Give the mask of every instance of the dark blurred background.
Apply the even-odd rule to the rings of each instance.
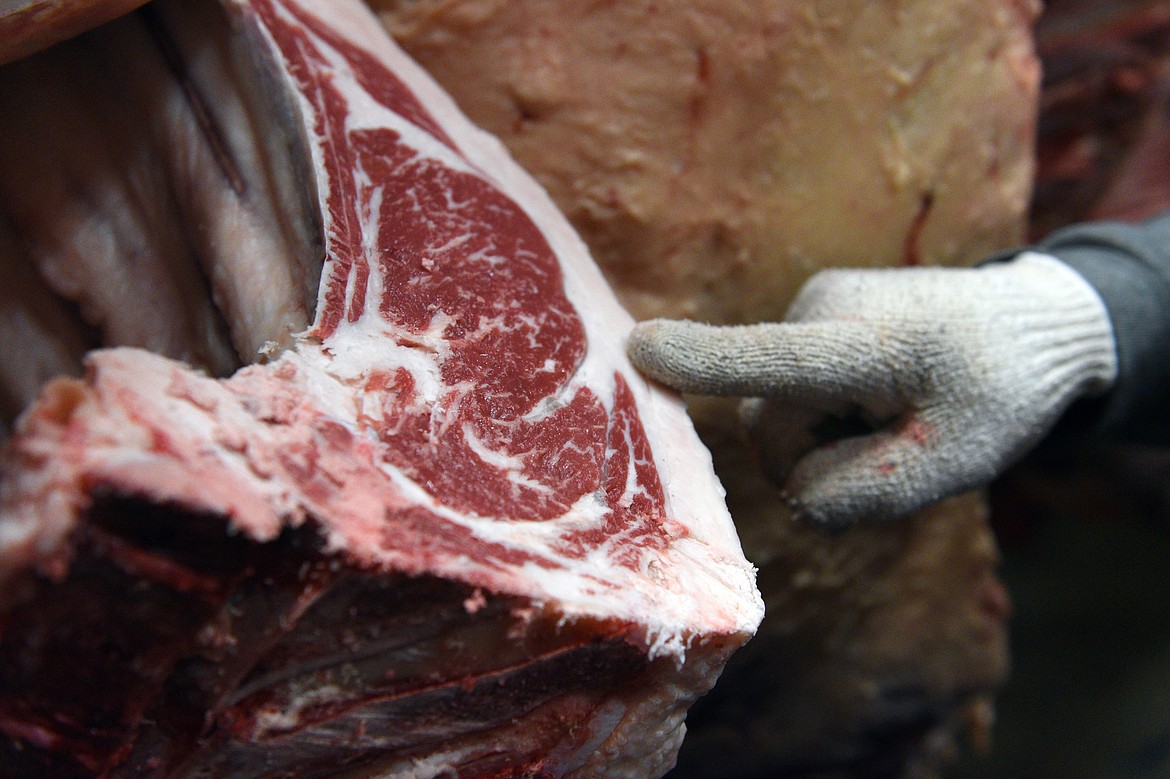
[[[997,719],[988,753],[967,757],[948,773],[954,777],[1073,778],[1077,777],[1170,778],[1170,449],[1111,446],[1072,451],[1046,451],[1021,464],[992,487],[992,517],[1004,554],[1003,576],[1015,602],[1011,628],[1013,673],[998,698]],[[1049,0],[1036,31],[1045,70],[1038,140],[1039,159],[1031,228],[1036,239],[1065,224],[1091,219],[1139,220],[1170,206],[1170,0]]]

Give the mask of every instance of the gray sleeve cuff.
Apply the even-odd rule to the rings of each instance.
[[[1090,436],[1114,438],[1139,443],[1170,443],[1170,211],[1142,223],[1101,222],[1078,225],[1059,230],[1033,248],[1059,258],[1083,276],[1098,291],[1110,314],[1118,353],[1118,377],[1112,389],[1102,397],[1079,400],[1063,418],[1052,440],[1057,441]]]

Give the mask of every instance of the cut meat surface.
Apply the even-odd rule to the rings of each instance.
[[[914,0],[892,3],[726,0],[507,3],[496,0],[369,0],[398,42],[444,86],[474,121],[496,134],[547,190],[584,237],[620,297],[637,318],[668,317],[727,324],[779,321],[806,278],[821,268],[974,263],[1021,240],[1031,191],[1039,67],[1030,33],[1040,4],[1031,0]],[[1008,673],[1008,638],[994,540],[977,496],[948,502],[912,521],[862,528],[831,538],[797,521],[761,470],[736,413],[737,400],[692,399],[690,410],[712,454],[748,558],[757,564],[769,614],[752,643],[733,658],[718,686],[693,712],[676,776],[754,779],[763,776],[934,776],[954,722],[989,723],[990,697]],[[1077,109],[1075,116],[1092,126],[1092,113]]]
[[[90,353],[85,380],[57,379],[22,417],[8,446],[0,489],[0,666],[0,730],[8,744],[0,754],[47,775],[316,776],[350,765],[356,776],[652,776],[672,766],[687,706],[712,685],[725,659],[754,632],[763,611],[709,461],[679,401],[640,380],[623,357],[623,341],[632,321],[616,302],[582,244],[538,187],[384,36],[364,7],[316,0],[253,0],[227,4],[235,33],[248,41],[269,82],[287,90],[309,146],[326,247],[315,319],[280,356],[218,381],[168,358],[128,347]],[[46,689],[45,679],[60,665],[87,669],[81,689]],[[42,606],[102,590],[83,615]],[[180,4],[155,4],[146,10],[166,16]],[[404,591],[437,605],[420,611]]]

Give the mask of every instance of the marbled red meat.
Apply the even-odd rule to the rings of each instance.
[[[623,341],[630,324],[576,236],[539,189],[490,138],[466,123],[443,93],[387,39],[361,5],[314,0],[227,2],[231,26],[270,85],[289,91],[299,127],[276,130],[307,139],[326,252],[313,322],[280,355],[217,380],[172,359],[129,347],[92,352],[84,380],[55,379],[19,421],[4,457],[0,499],[0,734],[0,759],[44,775],[271,776],[362,775],[554,776],[657,775],[672,765],[687,706],[710,687],[728,655],[751,635],[763,612],[710,465],[680,403],[637,377],[624,358]],[[163,19],[181,6],[161,4]]]

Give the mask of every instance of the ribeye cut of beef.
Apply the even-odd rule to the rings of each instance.
[[[223,4],[264,88],[287,94],[288,117],[271,131],[308,152],[306,188],[315,188],[325,255],[314,320],[280,352],[218,380],[168,358],[130,347],[91,352],[84,379],[55,379],[21,417],[4,453],[0,500],[0,766],[21,776],[291,777],[296,776],[658,776],[673,765],[687,707],[713,684],[727,657],[753,633],[763,611],[710,464],[678,400],[639,379],[623,357],[630,324],[578,238],[537,186],[392,43],[361,4],[320,0],[243,0]]]

